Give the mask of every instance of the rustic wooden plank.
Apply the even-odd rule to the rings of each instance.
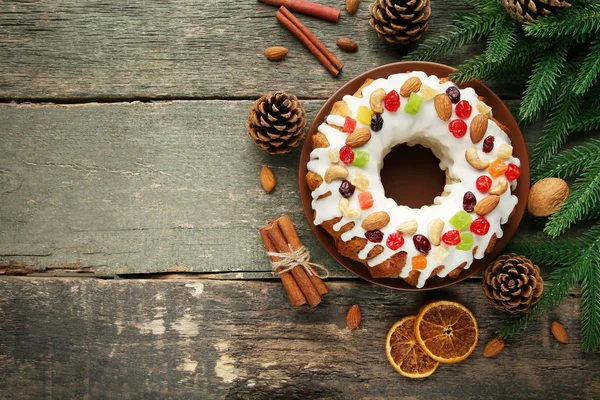
[[[132,1],[108,0],[91,4],[85,0],[7,2],[0,10],[0,44],[2,59],[0,66],[0,99],[47,99],[69,101],[87,99],[113,99],[256,98],[268,90],[281,89],[291,91],[304,98],[326,98],[352,77],[382,64],[398,61],[415,45],[407,48],[390,45],[379,40],[368,24],[368,1],[363,1],[356,16],[348,16],[344,10],[340,21],[335,24],[304,16],[299,17],[346,64],[340,79],[332,78],[306,49],[274,19],[275,8],[255,1],[232,2],[227,0],[193,1],[186,0]],[[432,0],[432,14],[430,28],[424,38],[443,33],[454,13],[468,10],[468,5],[463,0]],[[280,63],[269,62],[263,55],[264,48],[272,45],[284,45],[290,50],[286,60]],[[343,36],[351,36],[358,44],[361,50],[355,54],[342,53],[335,45],[335,40]],[[443,61],[455,66],[468,55],[477,54],[481,49],[481,45],[470,45]],[[519,95],[514,87],[497,86],[498,93],[510,96]],[[324,0],[320,3],[341,7],[342,1]]]
[[[334,276],[348,276],[347,272],[335,263],[317,242],[308,226],[301,208],[297,187],[297,168],[300,149],[279,157],[271,156],[254,145],[243,128],[251,101],[178,101],[171,102],[35,106],[0,104],[0,265],[11,265],[14,274],[25,268],[54,273],[80,271],[90,271],[103,275],[157,272],[264,272],[269,268],[257,229],[274,217],[288,213],[298,225],[303,242],[312,252],[314,260],[330,268]],[[279,181],[273,194],[266,194],[260,187],[258,176],[262,164],[270,165]],[[303,103],[311,120],[324,101],[312,100]],[[535,140],[540,130],[528,129],[528,141]]]
[[[580,313],[579,298],[571,297],[549,317],[533,324],[527,332],[508,342],[503,352],[493,360],[482,357],[483,348],[504,316],[487,304],[478,284],[463,284],[434,293],[436,299],[457,299],[472,309],[480,327],[480,343],[472,356],[460,364],[440,366],[433,376],[423,381],[411,381],[397,374],[388,364],[383,348],[386,332],[393,323],[405,315],[414,314],[421,304],[433,298],[425,293],[407,294],[356,282],[335,282],[330,285],[331,292],[317,308],[291,309],[280,285],[275,283],[224,281],[175,281],[3,278],[0,282],[0,369],[0,390],[9,399],[67,398],[262,398],[320,398],[337,399],[360,398],[433,398],[458,399],[483,397],[543,399],[554,398],[594,398],[600,395],[600,360],[597,355],[581,353],[578,321]],[[360,305],[363,317],[361,327],[353,332],[345,327],[345,313],[354,302]],[[549,323],[558,318],[569,332],[570,343],[564,346],[550,336]]]

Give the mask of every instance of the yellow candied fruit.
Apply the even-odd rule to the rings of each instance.
[[[492,178],[497,178],[501,176],[507,171],[508,167],[506,163],[502,160],[498,159],[489,164],[489,172]]]
[[[363,124],[368,125],[370,125],[373,112],[369,107],[364,106],[360,106],[358,109],[357,116],[357,120]]]
[[[329,161],[333,164],[335,164],[339,163],[340,159],[339,154],[339,150],[335,148],[331,148],[328,152],[328,157]]]
[[[477,104],[477,110],[482,114],[489,115],[491,111],[491,107],[488,106],[488,105],[481,101],[478,101]]]
[[[411,261],[412,263],[412,269],[415,270],[424,270],[427,266],[427,259],[425,255],[419,255],[412,257]]]
[[[433,251],[433,255],[435,259],[439,262],[443,262],[448,255],[449,253],[448,249],[444,247],[440,246],[439,246]]]
[[[418,94],[421,96],[424,101],[428,101],[434,98],[439,92],[435,89],[431,87],[424,84],[422,84],[421,88]]]
[[[499,146],[498,151],[498,157],[502,159],[505,159],[511,156],[513,151],[513,147],[510,144],[504,143]]]
[[[369,187],[370,183],[370,181],[368,177],[360,172],[357,171],[353,173],[353,174],[350,181],[354,186],[360,190],[364,191],[365,190]]]

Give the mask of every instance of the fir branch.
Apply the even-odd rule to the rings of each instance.
[[[592,139],[584,145],[577,146],[564,151],[554,157],[539,165],[537,169],[540,172],[532,176],[534,182],[543,178],[550,177],[566,178],[581,173],[587,165],[600,158],[600,140],[596,139]]]
[[[489,36],[485,57],[489,63],[501,63],[507,59],[517,42],[517,34],[518,30],[517,26],[506,12],[504,18],[500,19]]]
[[[567,200],[549,219],[543,231],[552,237],[558,236],[575,223],[583,219],[594,207],[600,200],[600,157],[585,170],[576,181]]]
[[[542,17],[530,22],[523,23],[523,29],[527,37],[533,37],[543,39],[556,39],[568,37],[581,37],[592,36],[600,31],[600,3],[596,2],[591,2],[588,4],[574,5],[566,9],[555,15]]]
[[[581,327],[582,347],[584,351],[594,351],[600,345],[600,261],[600,228],[600,224],[597,225],[591,229],[587,235],[588,244],[587,249],[581,256],[580,262],[582,266],[581,276],[582,290],[581,319]]]
[[[526,256],[532,260],[534,264],[538,265],[549,266],[565,265],[571,262],[578,254],[583,245],[583,241],[581,238],[569,239],[559,239],[551,240],[547,237],[526,237],[528,238],[519,237],[512,239],[505,250],[506,253],[514,253]]]
[[[589,52],[582,63],[580,64],[574,81],[573,90],[575,94],[583,96],[594,84],[600,75],[600,39],[595,39],[590,45],[588,50]]]
[[[568,125],[568,130],[574,132],[582,132],[600,130],[600,106],[594,109],[590,109],[586,112]]]
[[[528,81],[521,105],[519,115],[520,120],[524,122],[531,121],[539,117],[540,113],[547,105],[551,96],[554,92],[558,79],[563,72],[566,60],[567,50],[567,46],[563,43],[543,54],[540,54],[533,64],[533,71]]]

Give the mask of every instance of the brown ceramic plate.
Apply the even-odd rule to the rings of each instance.
[[[333,238],[322,228],[313,224],[313,211],[311,207],[311,193],[304,180],[311,151],[311,137],[329,113],[334,103],[347,94],[353,94],[364,82],[367,78],[385,78],[392,74],[413,71],[423,71],[429,75],[445,77],[453,71],[452,67],[436,63],[422,62],[399,62],[381,66],[358,76],[347,83],[328,99],[319,111],[310,127],[301,152],[299,168],[299,188],[302,205],[309,224],[318,239],[331,256],[352,273],[370,282],[386,287],[403,290],[425,290],[440,288],[454,284],[468,278],[482,269],[501,253],[515,233],[525,211],[530,179],[529,161],[525,142],[517,123],[504,103],[487,87],[479,81],[474,81],[464,85],[474,88],[478,95],[485,97],[487,104],[492,107],[494,117],[511,130],[510,137],[514,149],[513,153],[521,162],[521,173],[515,193],[519,200],[513,214],[503,226],[504,236],[498,240],[493,252],[481,260],[475,260],[470,268],[463,271],[457,279],[435,277],[428,280],[422,289],[408,285],[403,279],[383,278],[373,278],[363,264],[340,255],[335,246]],[[381,173],[387,196],[392,197],[400,204],[416,207],[432,203],[434,197],[443,191],[445,173],[438,168],[439,160],[427,149],[417,146],[410,148],[403,145],[394,149],[385,159],[385,166]]]

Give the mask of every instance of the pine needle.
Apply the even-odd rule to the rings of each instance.
[[[532,260],[534,264],[541,266],[556,266],[565,265],[571,262],[578,254],[583,244],[582,239],[559,239],[551,240],[546,236],[542,237],[529,237],[525,238],[521,237],[513,238],[508,245],[505,251],[507,253],[514,253],[524,255]]]
[[[575,78],[573,86],[573,90],[575,94],[583,96],[595,83],[600,75],[600,39],[596,39],[590,44],[589,52],[582,63],[580,65]]]
[[[592,139],[584,145],[577,146],[562,152],[556,156],[539,165],[537,170],[541,172],[533,176],[532,183],[542,178],[551,177],[566,178],[578,174],[582,172],[586,166],[600,158],[600,140],[596,139]]]
[[[600,108],[595,109],[591,109],[586,112],[574,121],[571,122],[568,126],[569,131],[574,132],[582,132],[600,130]]]
[[[518,29],[516,25],[507,13],[505,13],[505,17],[499,20],[490,35],[485,55],[486,61],[490,63],[500,63],[506,60],[517,42],[517,33]]]
[[[581,316],[581,327],[582,347],[584,351],[590,352],[596,350],[600,343],[600,242],[600,225],[596,225],[587,235],[589,241],[588,250],[581,257],[581,261],[582,269],[581,273],[582,293]]]
[[[592,36],[600,32],[600,2],[594,2],[578,5],[576,1],[572,6],[555,15],[542,17],[530,22],[524,23],[523,28],[526,36],[544,39],[557,39],[567,37],[578,37],[583,38],[587,36]]]

